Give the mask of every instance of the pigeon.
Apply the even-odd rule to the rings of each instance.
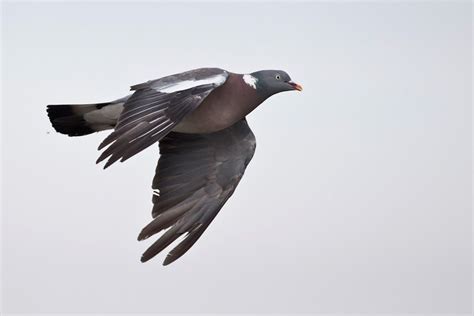
[[[138,235],[140,241],[165,231],[142,255],[141,261],[146,262],[162,251],[180,237],[185,237],[166,256],[163,265],[172,263],[188,251],[200,237],[235,190],[255,152],[256,140],[246,121],[246,116],[272,95],[286,91],[301,91],[302,87],[293,81],[284,70],[263,70],[245,74],[234,73],[218,68],[200,68],[131,86],[132,94],[110,102],[90,104],[73,104],[47,105],[47,112],[53,127],[57,132],[71,136],[81,136],[104,130],[114,129],[99,146],[100,154],[97,163],[106,160],[104,169],[118,161],[123,162],[155,143],[159,143],[160,155],[152,184],[152,220]]]

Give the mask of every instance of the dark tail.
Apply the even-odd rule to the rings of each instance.
[[[114,128],[120,114],[123,109],[123,105],[127,97],[112,102],[92,104],[62,105],[47,105],[47,112],[53,127],[57,132],[71,136],[80,136],[90,134],[99,131]]]
[[[47,108],[48,115],[53,127],[57,132],[71,136],[80,136],[90,134],[96,131],[90,127],[87,122],[84,118],[84,114],[93,111],[97,109],[95,105],[48,105]]]

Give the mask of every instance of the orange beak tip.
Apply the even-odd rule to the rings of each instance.
[[[293,88],[294,89],[300,91],[304,90],[302,89],[304,88],[300,85],[294,82],[290,81],[288,82]]]

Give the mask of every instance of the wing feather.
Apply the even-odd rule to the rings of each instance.
[[[160,192],[159,196],[154,193],[153,198],[154,206],[152,212],[153,219],[141,232],[138,239],[142,240],[168,229],[154,244],[144,252],[141,261],[146,262],[163,250],[181,236],[187,233],[184,239],[169,253],[164,262],[167,265],[182,256],[199,238],[218,213],[226,201],[233,193],[254,153],[255,147],[255,138],[244,118],[232,126],[219,132],[207,134],[186,134],[171,132],[160,141],[160,157],[152,187],[155,192]]]
[[[217,87],[223,84],[229,75],[226,71],[216,68],[203,68],[166,77],[156,80],[133,86],[132,89],[137,91],[125,102],[124,107],[113,132],[103,140],[98,149],[101,150],[107,147],[97,159],[97,163],[109,158],[104,167],[105,168],[119,160],[123,162],[161,139],[167,134],[188,114],[198,107],[205,98]]]

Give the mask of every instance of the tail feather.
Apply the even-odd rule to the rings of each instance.
[[[65,104],[61,105],[47,105],[47,112],[53,127],[57,132],[71,136],[80,136],[90,134],[99,131],[109,129],[113,129],[123,108],[124,100],[121,99],[111,102],[92,104],[83,104],[69,105]]]
[[[95,106],[87,105],[47,105],[47,111],[48,115],[53,127],[57,132],[71,136],[80,136],[90,134],[96,131],[89,127],[81,112],[88,112],[96,109]],[[76,110],[80,107],[80,111]]]

